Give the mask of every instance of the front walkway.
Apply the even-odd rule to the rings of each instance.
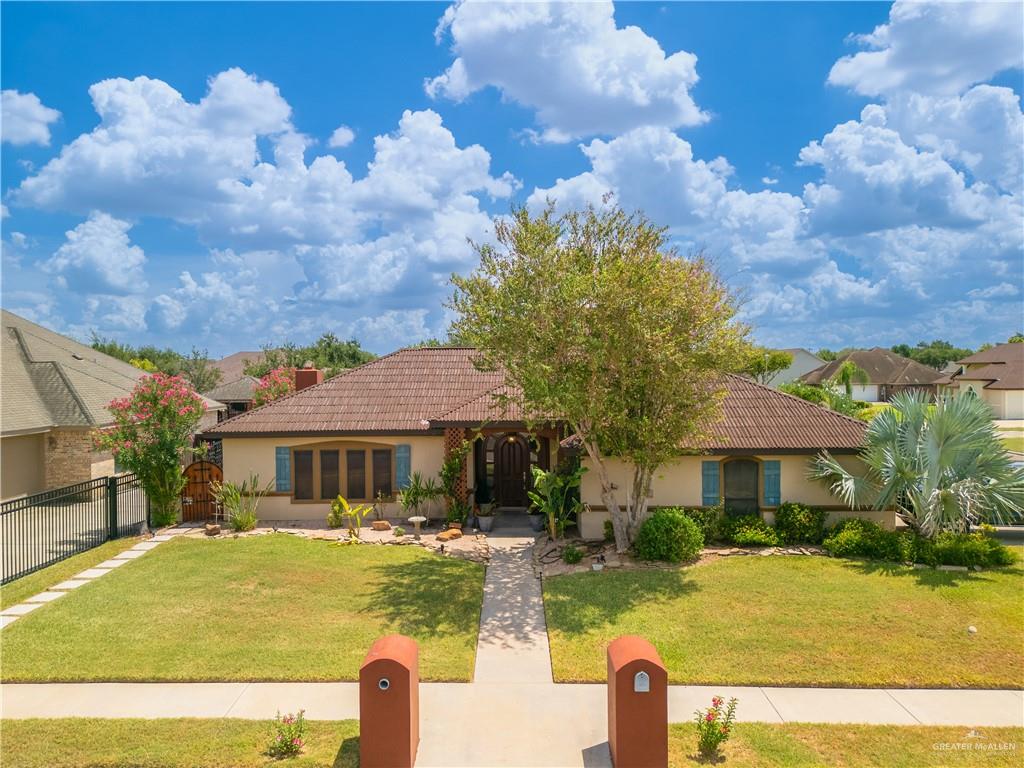
[[[485,583],[474,683],[426,683],[421,685],[421,738],[417,766],[609,766],[606,687],[601,684],[553,684],[541,588],[531,566],[532,531],[500,528],[487,539],[493,551]],[[357,683],[72,683],[0,685],[0,718],[53,717],[186,717],[272,719],[276,713],[305,709],[307,718],[325,720],[359,719]],[[1024,692],[1015,690],[826,689],[711,686],[669,686],[669,721],[690,722],[695,708],[708,706],[713,695],[739,698],[738,720],[774,723],[799,722],[909,725],[1024,726]]]

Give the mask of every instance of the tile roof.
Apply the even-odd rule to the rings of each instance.
[[[1015,361],[1024,362],[1024,343],[1002,343],[975,353],[957,362],[961,364],[994,363],[1009,363]]]
[[[960,380],[990,382],[983,388],[993,390],[1013,390],[1024,389],[1024,343],[1005,343],[976,353],[959,362],[967,368],[960,373],[953,374],[950,378],[954,382]]]
[[[323,383],[235,417],[207,430],[209,436],[425,431],[447,425],[522,421],[522,410],[513,402],[500,408],[496,396],[517,394],[500,372],[482,372],[473,367],[474,350],[469,348],[427,348],[402,350],[347,371]],[[864,423],[737,376],[728,376],[722,419],[716,431],[716,439],[700,449],[727,448],[749,450],[854,450],[863,443]]]
[[[818,385],[834,377],[839,368],[845,361],[850,360],[867,373],[870,384],[881,385],[928,385],[936,383],[942,376],[939,371],[879,347],[868,350],[854,350],[802,376],[801,380],[809,384]]]
[[[242,376],[241,378],[221,384],[207,392],[203,395],[214,400],[225,403],[232,402],[246,402],[254,400],[255,387],[260,383],[257,378],[250,376]]]

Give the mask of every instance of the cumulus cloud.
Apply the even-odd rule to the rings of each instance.
[[[59,111],[45,106],[34,93],[21,93],[16,90],[4,89],[0,95],[0,117],[2,121],[0,132],[3,141],[17,146],[30,144],[49,145],[51,139],[50,124],[55,122],[62,116]]]
[[[1021,51],[1024,44],[1024,6],[1017,2],[898,2],[891,7],[888,23],[876,27],[871,33],[853,36],[853,41],[869,49],[838,59],[829,73],[829,83],[852,88],[862,95],[875,96],[904,91],[935,95],[953,95],[976,83],[986,81],[999,72],[1021,66]]]
[[[90,214],[88,219],[65,233],[66,240],[43,266],[46,271],[56,274],[78,292],[124,294],[139,293],[147,288],[143,269],[146,259],[143,250],[130,242],[128,233],[132,226],[129,222],[114,218],[106,213],[97,211]]]
[[[345,125],[341,125],[333,132],[328,141],[328,146],[334,148],[343,148],[348,146],[355,140],[355,133],[352,129]]]
[[[611,2],[578,3],[534,2],[496,4],[470,1],[457,3],[447,9],[436,30],[439,41],[450,34],[455,60],[444,73],[424,83],[429,96],[462,100],[486,86],[498,87],[504,98],[535,110],[542,130],[536,135],[541,141],[560,142],[589,135],[620,134],[640,125],[689,126],[705,122],[709,117],[697,107],[690,92],[698,80],[695,55],[682,50],[667,56],[657,41],[635,26],[618,27]]]

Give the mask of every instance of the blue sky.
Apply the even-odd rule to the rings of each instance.
[[[1024,221],[1022,217],[1021,10],[1017,4],[891,6],[887,3],[637,3],[573,5],[381,4],[71,4],[2,4],[3,170],[3,306],[73,336],[105,335],[221,354],[283,340],[307,341],[330,329],[380,352],[444,332],[448,273],[473,269],[474,257],[465,240],[488,241],[491,219],[514,204],[581,206],[612,192],[625,207],[643,209],[668,228],[682,252],[704,247],[744,299],[743,314],[762,343],[784,346],[886,345],[940,337],[968,345],[1003,339],[1023,326]]]

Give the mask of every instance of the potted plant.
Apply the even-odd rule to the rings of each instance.
[[[480,504],[477,514],[477,520],[480,530],[484,532],[490,532],[493,527],[495,509],[495,505],[492,501],[491,503]]]

